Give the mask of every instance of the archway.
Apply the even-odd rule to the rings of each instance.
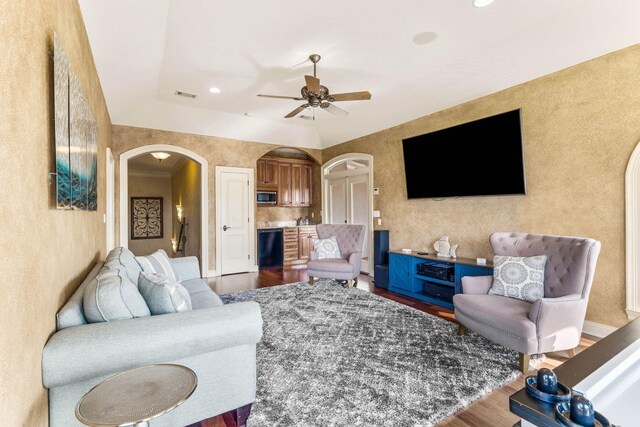
[[[201,201],[200,225],[201,237],[200,241],[201,245],[201,273],[203,277],[209,276],[208,265],[208,250],[209,246],[208,235],[208,163],[206,159],[195,153],[187,149],[178,146],[163,144],[156,144],[139,147],[122,153],[119,157],[120,166],[119,169],[120,188],[119,225],[119,230],[120,246],[128,247],[128,222],[126,219],[128,216],[128,178],[129,174],[128,167],[129,159],[140,155],[158,151],[181,154],[191,159],[200,165],[201,195],[200,193]]]
[[[626,212],[626,309],[629,319],[633,319],[640,316],[640,142],[634,150],[628,163],[625,176]]]
[[[373,155],[361,153],[348,153],[336,157],[325,163],[321,168],[322,184],[322,211],[323,222],[332,223],[353,223],[356,216],[360,217],[363,223],[366,219],[367,229],[367,236],[363,256],[362,270],[372,276],[374,268],[373,259]],[[361,193],[359,215],[354,215],[354,197],[349,195],[352,189],[357,187],[365,188],[366,196]],[[331,199],[337,194],[337,199],[344,198],[344,216],[335,214],[332,207],[336,201]],[[338,184],[334,190],[333,184]],[[337,187],[343,187],[342,191]]]

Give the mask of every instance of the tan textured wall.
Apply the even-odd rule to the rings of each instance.
[[[131,210],[130,197],[163,197],[163,238],[147,239],[139,239],[131,240],[131,230],[129,229],[128,235],[129,237],[128,246],[135,255],[145,255],[150,254],[159,249],[164,249],[168,254],[172,253],[171,235],[172,231],[173,215],[175,209],[172,200],[172,178],[169,176],[154,176],[134,174],[130,173],[128,179],[129,204],[128,213],[128,224],[131,224]]]
[[[155,144],[166,144],[179,146],[187,149],[205,158],[208,162],[208,191],[209,199],[208,203],[209,245],[209,270],[215,269],[215,235],[216,231],[215,216],[215,166],[225,166],[251,168],[255,170],[257,160],[268,152],[279,147],[275,145],[213,137],[125,126],[114,125],[112,129],[113,135],[113,152],[117,162],[121,154],[134,148]],[[315,149],[299,148],[321,163],[322,156],[321,151]],[[116,228],[120,219],[116,218]],[[117,164],[116,171],[120,170]],[[120,185],[116,182],[116,188]],[[119,212],[118,207],[115,212]]]
[[[449,235],[452,242],[460,244],[459,257],[490,257],[492,253],[488,241],[489,233],[498,230],[585,236],[600,239],[602,247],[587,314],[587,320],[619,327],[627,321],[625,311],[625,228],[624,177],[626,165],[640,137],[640,44],[491,95],[367,136],[323,150],[324,161],[348,152],[371,153],[374,157],[374,185],[380,188],[380,195],[374,197],[374,208],[381,211],[383,227],[390,229],[391,247],[429,248],[441,235]],[[522,107],[527,196],[462,198],[441,200],[407,200],[404,180],[401,139],[506,111]],[[464,179],[482,179],[482,177],[467,177],[451,161],[451,172]],[[428,160],[424,170],[428,175]]]
[[[188,160],[186,164],[176,173],[171,178],[173,202],[173,208],[175,211],[175,205],[181,204],[183,208],[183,214],[187,219],[188,224],[187,229],[187,239],[185,245],[184,251],[178,255],[183,256],[197,256],[200,261],[201,249],[201,230],[200,226],[201,216],[201,189],[200,182],[201,174],[200,165],[194,161]],[[173,227],[173,234],[177,239],[180,234],[180,228],[181,224],[177,221],[177,216],[174,216]]]
[[[105,255],[105,227],[103,223],[105,208],[105,151],[111,140],[111,126],[77,1],[41,0],[8,1],[0,0],[0,85],[3,89],[0,98],[0,157],[3,161],[0,176],[1,203],[0,208],[0,233],[3,237],[3,251],[0,272],[5,279],[2,286],[2,313],[0,320],[0,381],[2,390],[0,402],[1,424],[5,426],[44,426],[48,425],[47,392],[42,386],[41,367],[42,348],[55,329],[55,314],[76,288],[93,263]],[[53,65],[51,57],[54,30],[58,35],[70,62],[70,66],[77,75],[98,125],[98,196],[98,212],[58,211],[53,206],[53,184],[49,184],[49,173],[54,171]]]

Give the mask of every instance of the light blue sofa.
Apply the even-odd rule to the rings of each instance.
[[[191,296],[193,311],[98,323],[87,323],[83,310],[83,292],[104,266],[104,262],[98,262],[57,315],[57,331],[44,346],[42,360],[43,384],[49,391],[49,415],[51,427],[84,426],[75,418],[75,406],[87,391],[104,379],[121,371],[150,364],[173,363],[189,366],[198,376],[198,386],[193,394],[184,404],[151,422],[154,427],[185,426],[235,409],[240,423],[244,425],[256,393],[256,345],[262,338],[262,320],[260,308],[256,302],[246,302],[224,305],[200,276],[197,257],[171,258],[172,266]],[[129,277],[137,277],[141,270],[130,251],[117,247],[120,252],[113,256],[113,250],[107,258],[107,265],[121,264]]]

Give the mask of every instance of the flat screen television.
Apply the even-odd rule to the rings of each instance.
[[[518,109],[414,137],[402,139],[407,195],[409,199],[477,196],[520,195],[526,194],[523,145],[521,127],[521,111]]]

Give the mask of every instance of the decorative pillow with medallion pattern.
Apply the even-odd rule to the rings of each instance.
[[[342,258],[335,235],[331,237],[324,239],[312,239],[312,243],[314,248],[318,255],[318,259],[337,259]]]
[[[502,256],[495,256],[493,260],[494,268],[494,278],[489,294],[500,295],[525,301],[532,303],[539,299],[544,297],[544,279],[545,267],[547,259],[547,255],[540,255],[538,256],[524,257]]]

